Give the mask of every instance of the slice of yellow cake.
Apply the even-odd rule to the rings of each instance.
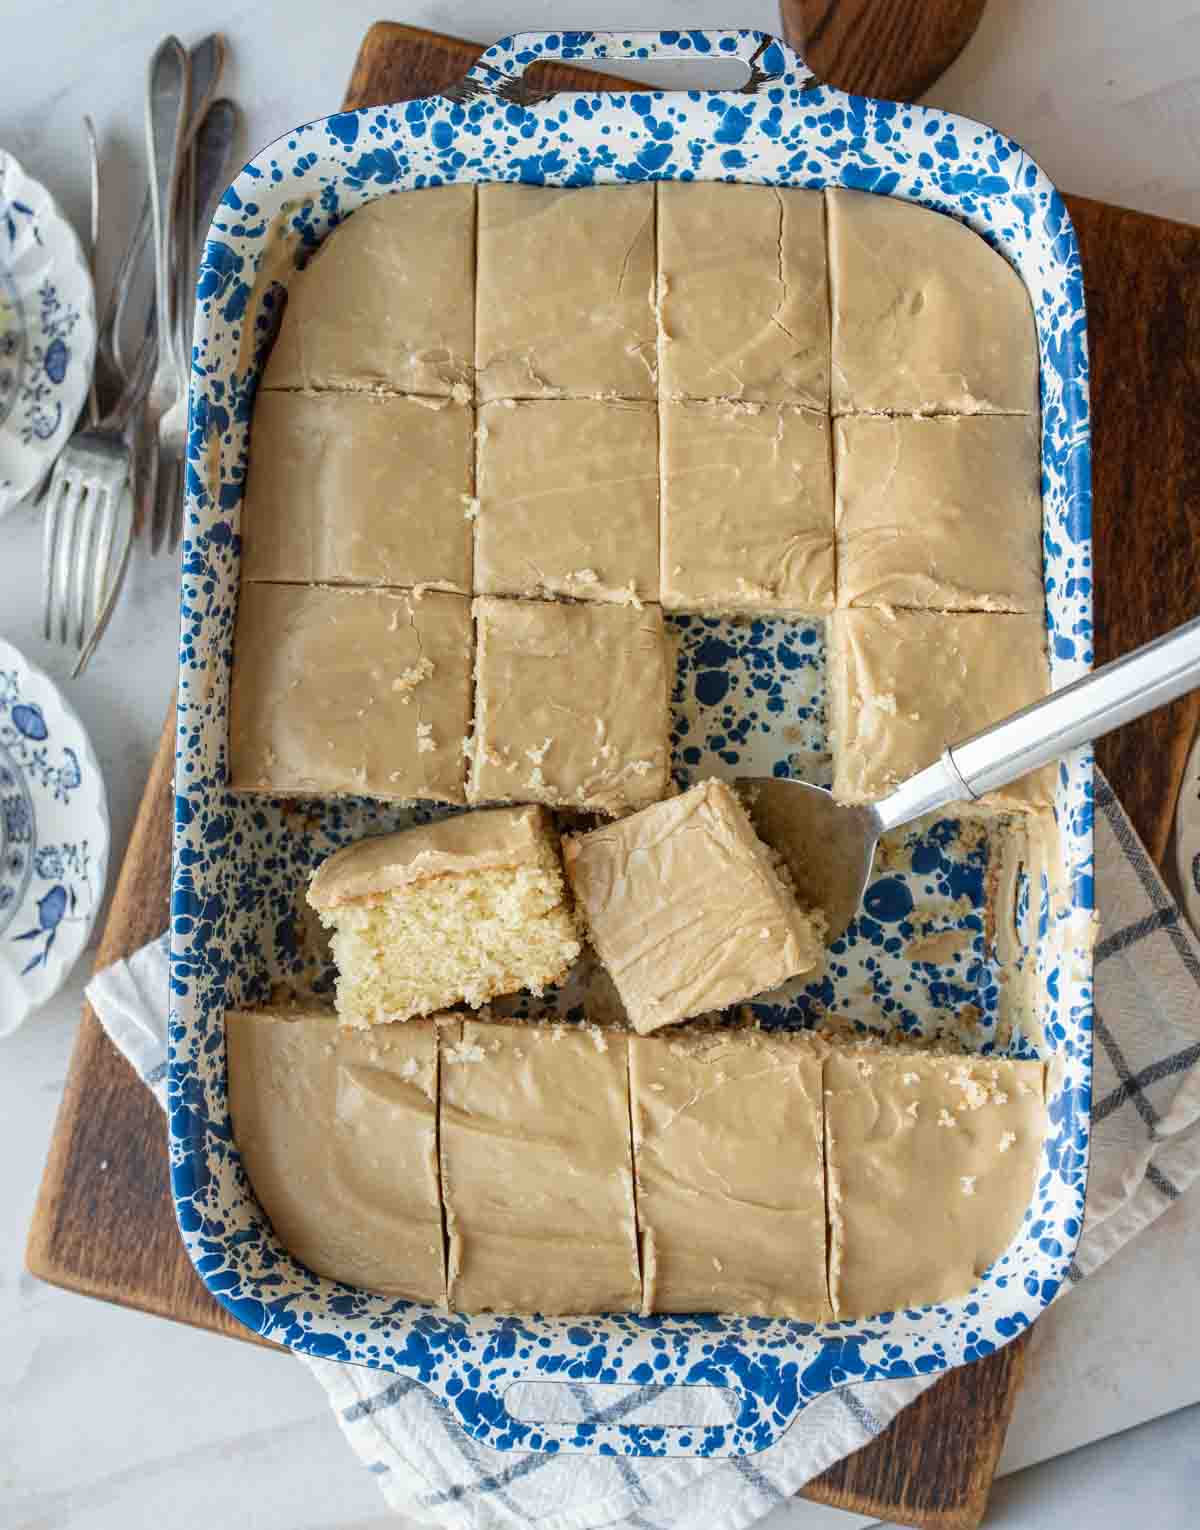
[[[338,968],[337,1007],[342,1024],[361,1026],[404,1020],[463,1003],[477,1008],[493,997],[526,989],[538,993],[563,979],[581,949],[565,887],[557,839],[549,814],[539,806],[466,813],[420,827],[361,841],[334,854],[320,866],[309,884],[308,900],[332,935],[332,951]]]

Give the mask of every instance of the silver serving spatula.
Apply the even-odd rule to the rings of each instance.
[[[839,805],[828,791],[802,782],[776,778],[743,778],[737,782],[760,838],[782,855],[793,876],[802,902],[826,911],[828,943],[838,939],[862,905],[880,835],[952,802],[973,800],[1162,705],[1200,685],[1200,618],[1195,619],[962,741],[946,747],[940,759],[873,804]]]

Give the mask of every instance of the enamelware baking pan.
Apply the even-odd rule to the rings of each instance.
[[[504,180],[579,186],[674,178],[722,179],[811,188],[842,186],[916,201],[969,224],[1016,266],[1032,297],[1040,346],[1045,572],[1052,684],[1072,681],[1091,664],[1090,449],[1086,334],[1079,252],[1062,197],[1018,145],[988,127],[933,109],[850,96],[818,83],[795,52],[758,32],[528,33],[495,44],[453,92],[395,106],[344,112],[297,128],[248,163],[226,194],[207,240],[198,291],[183,561],[172,929],[170,1147],[174,1197],[185,1245],[209,1290],[254,1331],[299,1351],[412,1376],[434,1391],[469,1433],[493,1447],[658,1454],[742,1454],[768,1447],[815,1397],[846,1382],[934,1373],[987,1353],[1019,1334],[1057,1293],[1079,1236],[1086,1178],[1091,1071],[1093,879],[1091,751],[1077,749],[1059,768],[1054,851],[1041,870],[1032,856],[1011,881],[1014,966],[998,971],[988,911],[1001,872],[988,841],[951,818],[923,828],[898,848],[823,977],[792,1010],[764,1012],[765,1024],[804,1024],[820,1013],[916,1029],[965,1012],[982,1046],[1045,1053],[1050,1066],[1049,1130],[1033,1199],[1015,1241],[965,1300],[831,1325],[730,1317],[464,1318],[339,1285],[301,1268],[273,1236],[242,1173],[227,1111],[223,1011],[267,999],[275,984],[329,984],[298,894],[312,867],[338,844],[428,813],[365,800],[302,803],[240,798],[226,790],[226,730],[247,435],[256,386],[290,277],[336,223],[370,200],[444,182]],[[698,616],[670,618],[680,644],[673,741],[678,778],[792,771],[826,783],[823,635],[819,624],[780,619],[734,622]],[[630,1386],[710,1386],[729,1398],[700,1427],[635,1424],[621,1401],[579,1423],[519,1418],[505,1404],[513,1383],[561,1379]],[[750,76],[741,90],[543,94],[525,87],[524,71],[543,57],[594,63],[707,56],[744,61]],[[930,930],[959,933],[924,961],[907,957],[905,943]]]

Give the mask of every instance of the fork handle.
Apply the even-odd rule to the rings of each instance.
[[[173,282],[174,224],[190,95],[188,54],[174,35],[165,38],[154,54],[149,67],[146,107],[147,154],[151,169],[150,186],[156,281],[157,327],[160,345],[170,350],[178,378],[182,376],[182,362],[175,339]]]

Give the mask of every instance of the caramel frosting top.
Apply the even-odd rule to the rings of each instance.
[[[846,802],[878,798],[940,757],[944,747],[961,741],[1049,692],[1049,676],[1044,618],[1039,614],[924,612],[879,607],[837,610],[830,623],[830,684],[835,797]],[[978,800],[986,807],[1041,807],[1052,803],[1058,766],[1049,764]]]
[[[838,600],[841,606],[889,605],[950,611],[1008,611],[1041,613],[1044,607],[1039,427],[1037,417],[988,415],[927,418],[854,416],[835,421]]]
[[[437,1022],[424,1020],[378,1027],[368,1035],[339,1029],[334,1011],[302,1007],[226,1014],[229,1099],[236,1141],[249,1179],[280,1240],[309,1268],[334,1280],[441,1305],[445,1298],[442,1220],[436,1153]]]
[[[312,908],[327,909],[353,901],[374,899],[422,881],[438,877],[514,867],[542,858],[551,842],[552,824],[549,814],[538,805],[459,813],[434,822],[360,840],[329,856],[316,871],[309,884],[307,898]]]
[[[965,1295],[1013,1238],[1031,1198],[1046,1127],[1044,1066],[1041,1062],[976,1056],[948,1057],[866,1050],[832,1052],[825,1065],[826,1150],[830,1229],[830,1288],[836,1316],[849,1319]]]
[[[770,852],[754,833],[747,814],[728,785],[710,779],[681,795],[563,844],[567,874],[596,949],[613,978],[634,1028],[642,1033],[752,997],[818,965],[823,951],[820,921],[801,909],[781,880]]]
[[[291,276],[282,324],[265,368],[263,386],[268,389],[380,388],[407,393],[470,398],[474,337],[475,187],[456,184],[385,195],[358,209],[328,235],[305,269]]]
[[[831,396],[834,414],[881,411],[936,413],[1037,413],[1039,371],[1036,333],[1030,296],[1015,269],[975,231],[951,217],[898,198],[836,188],[828,192],[832,334]]]
[[[712,1310],[823,1321],[832,1317],[826,1282],[821,1076],[822,1046],[805,1036],[744,1030],[672,1037],[630,1039],[631,1098],[644,1280],[644,1313]]]
[[[443,1045],[440,1116],[441,1167],[449,1250],[449,1302],[452,1309],[578,1314],[638,1310],[641,1286],[636,1234],[629,1120],[626,1035],[572,1026],[538,1026],[465,1021],[458,1043]]]
[[[819,191],[695,181],[658,184],[658,299],[663,392],[666,397],[757,399],[798,404],[824,412],[829,398],[829,318],[823,201]]]
[[[668,649],[661,609],[648,605],[643,609],[597,603],[573,604],[481,597],[473,602],[477,628],[475,726],[468,794],[471,801],[529,800],[614,814],[630,811],[662,797],[669,785]]]

